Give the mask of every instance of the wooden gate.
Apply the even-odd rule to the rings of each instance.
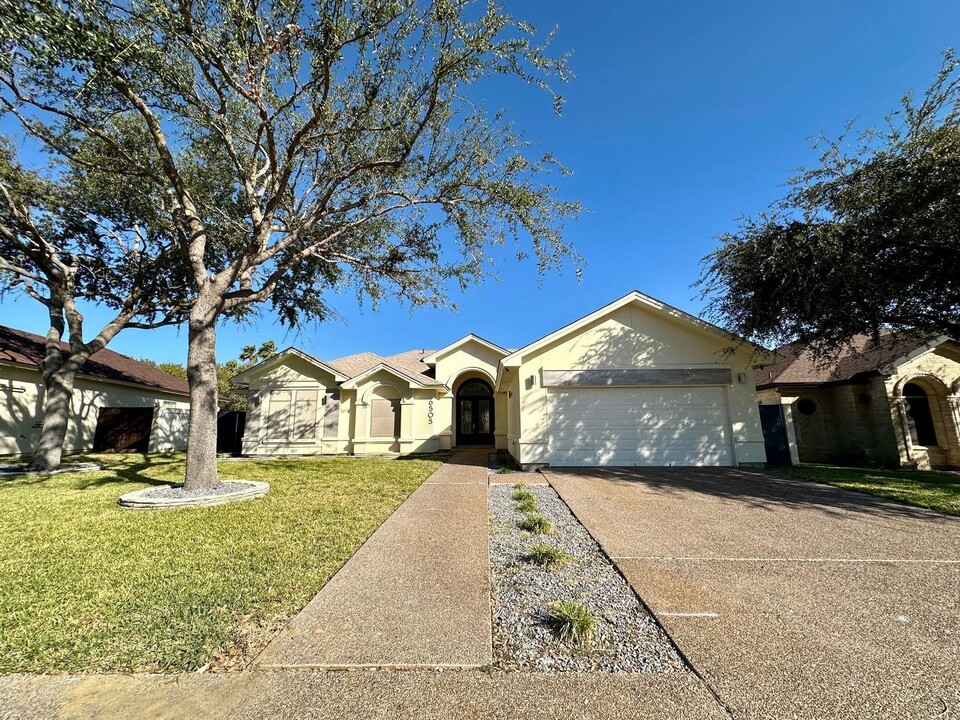
[[[101,407],[99,411],[94,443],[94,452],[148,452],[154,411],[153,407],[139,408],[122,407],[118,408]]]

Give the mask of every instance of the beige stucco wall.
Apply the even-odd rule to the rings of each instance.
[[[435,367],[435,378],[450,388],[450,393],[443,396],[443,423],[441,431],[441,445],[444,450],[455,445],[455,425],[453,416],[456,393],[462,383],[469,379],[478,378],[485,380],[494,388],[499,362],[504,354],[472,339],[468,339],[465,343],[454,350],[438,357]],[[499,449],[507,449],[507,425],[508,409],[506,392],[494,392],[494,424],[495,446]]]
[[[523,465],[536,465],[548,462],[549,422],[547,409],[548,393],[542,382],[543,370],[641,368],[730,368],[734,382],[724,386],[728,403],[733,457],[737,464],[764,463],[765,452],[756,399],[750,350],[742,349],[731,355],[724,354],[730,341],[679,319],[666,317],[635,302],[619,308],[576,331],[522,357],[520,367],[508,369],[501,385],[516,389],[515,398],[519,401],[516,440],[513,439],[514,428],[510,427],[510,448],[516,459]],[[737,378],[740,373],[745,373],[746,382],[741,384]]]
[[[99,409],[103,407],[155,407],[149,452],[179,451],[185,449],[189,411],[189,404],[185,396],[133,385],[107,382],[81,376],[77,378],[71,405],[71,415],[64,443],[65,454],[88,452],[93,449]],[[39,437],[43,391],[40,371],[22,367],[0,364],[0,455],[30,454]]]
[[[246,424],[242,441],[242,452],[249,455],[318,454],[334,454],[346,452],[349,441],[348,429],[355,398],[351,394],[342,392],[340,397],[338,429],[336,433],[325,432],[323,420],[326,407],[323,400],[328,390],[337,390],[337,383],[330,373],[296,355],[285,355],[280,363],[271,365],[258,373],[255,368],[248,379],[249,383]],[[307,440],[271,438],[267,430],[271,393],[280,390],[286,391],[299,389],[316,390],[320,399],[316,407],[316,433],[314,438]]]

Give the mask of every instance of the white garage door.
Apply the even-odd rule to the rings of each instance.
[[[733,458],[725,392],[722,387],[672,388],[620,388],[560,388],[548,390],[549,463],[554,466],[636,465],[659,466],[679,465],[696,466],[733,465]]]

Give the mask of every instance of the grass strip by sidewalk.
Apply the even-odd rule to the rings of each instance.
[[[270,493],[259,499],[215,507],[156,511],[120,510],[116,499],[127,491],[182,478],[184,455],[167,455],[97,456],[105,472],[0,480],[0,672],[190,670],[206,666],[238,666],[256,652],[287,619],[297,612],[414,489],[440,465],[438,461],[336,458],[229,462],[220,463],[221,476],[270,481]]]
[[[883,470],[859,468],[843,468],[814,465],[802,465],[793,467],[777,469],[791,476],[802,478],[899,501],[911,505],[931,509],[948,514],[960,516],[960,475],[930,471],[896,470]]]

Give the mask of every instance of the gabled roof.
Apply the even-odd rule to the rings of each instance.
[[[252,366],[245,369],[230,379],[230,384],[245,384],[244,378],[254,371],[266,369],[280,363],[283,358],[292,355],[300,358],[332,375],[337,383],[346,380],[349,376],[342,373],[336,368],[325,362],[293,347],[289,347]]]
[[[189,394],[187,381],[165,372],[148,364],[108,349],[103,349],[90,357],[77,375],[100,380],[133,384],[183,395]],[[26,366],[38,370],[43,362],[46,339],[42,336],[0,325],[0,362]],[[67,343],[61,343],[61,347],[64,352],[70,351]]]
[[[343,389],[352,389],[357,387],[362,381],[378,372],[383,371],[393,375],[398,378],[416,386],[421,388],[436,387],[442,387],[442,384],[435,381],[423,375],[417,375],[413,373],[406,372],[386,362],[380,362],[351,378],[342,384]]]
[[[507,350],[477,335],[471,333],[456,341],[422,358],[422,362],[431,365],[435,365],[439,359],[453,352],[459,348],[471,342],[477,343],[502,356],[509,354]]]
[[[504,367],[514,367],[519,366],[523,357],[551,343],[567,336],[620,308],[634,302],[639,302],[656,313],[684,321],[704,331],[718,335],[728,342],[743,344],[761,351],[765,354],[770,352],[717,326],[635,290],[587,315],[507,355],[501,362]]]
[[[776,352],[782,362],[770,367],[755,371],[756,384],[758,388],[780,385],[801,385],[834,383],[847,381],[868,373],[892,374],[898,366],[911,359],[951,340],[948,336],[934,336],[924,333],[908,333],[883,330],[877,343],[868,335],[857,335],[846,345],[842,347],[836,357],[824,361],[816,358],[812,350],[795,343],[782,346]]]

